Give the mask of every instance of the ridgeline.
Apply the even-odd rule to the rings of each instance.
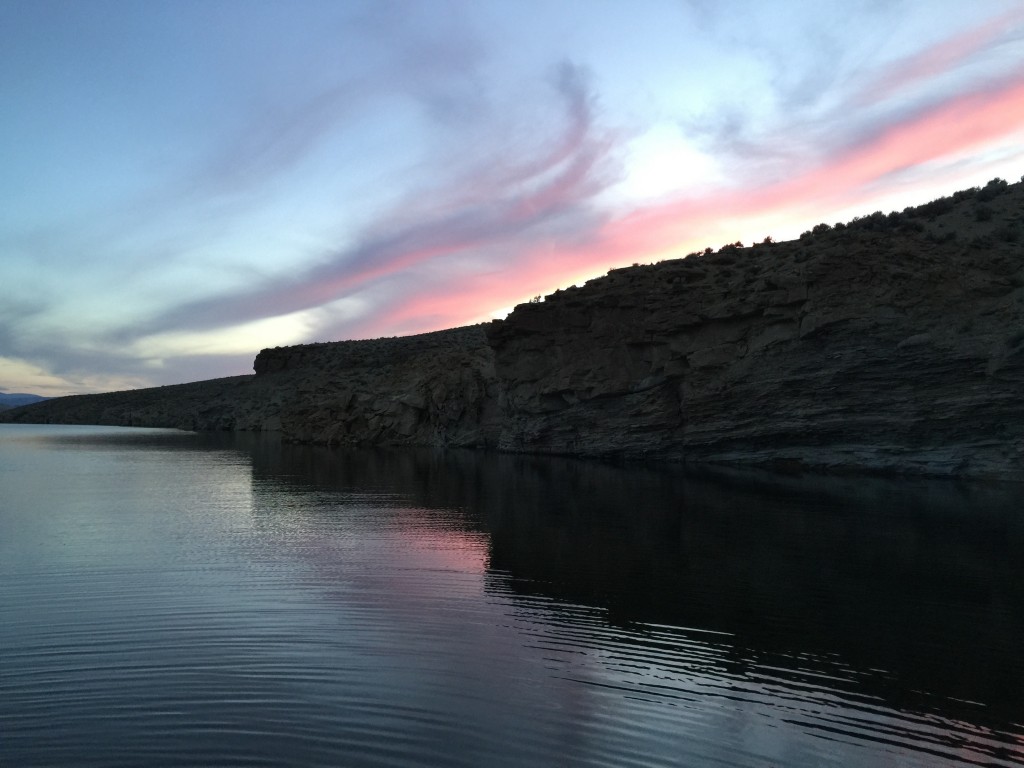
[[[1024,183],[994,182],[891,215],[876,213],[837,226],[819,225],[796,241],[724,248],[669,261],[623,269],[517,308],[503,321],[401,338],[323,343],[261,350],[252,375],[125,392],[58,398],[1,413],[0,421],[173,427],[194,430],[275,431],[285,440],[333,445],[398,445],[483,447],[509,451],[796,468],[994,477],[1024,481]]]

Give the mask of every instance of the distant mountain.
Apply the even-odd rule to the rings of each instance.
[[[0,410],[5,410],[42,401],[49,398],[33,394],[21,393],[0,393]]]

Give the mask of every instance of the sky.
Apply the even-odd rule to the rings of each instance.
[[[592,0],[196,0],[0,0],[0,391],[55,395],[135,388],[249,373],[259,349],[298,343],[404,335],[502,318],[514,305],[634,263],[649,263],[728,243],[791,239],[817,223],[902,208],[1000,177],[1015,183],[1024,173],[1024,2],[1020,0]]]

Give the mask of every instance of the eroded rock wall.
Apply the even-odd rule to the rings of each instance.
[[[282,393],[273,413],[267,413],[259,424],[249,428],[279,430],[287,440],[333,444],[420,445],[439,446],[484,446],[497,424],[499,395],[494,373],[493,354],[481,325],[407,337],[319,344],[263,350],[255,360],[256,379]]]
[[[592,455],[619,454],[705,462],[750,463],[1024,477],[1024,256],[1020,242],[944,240],[924,230],[878,231],[859,229],[826,232],[792,243],[764,245],[612,272],[609,276],[522,307],[488,330],[505,396],[498,446],[504,449]]]
[[[899,215],[875,215],[841,228],[823,228],[795,242],[764,244],[625,269],[519,307],[504,321],[401,338],[326,343],[262,350],[254,363],[256,375],[129,392],[55,399],[0,415],[0,419],[280,432],[286,440],[314,443],[490,447],[511,451],[594,456],[656,457],[668,460],[1024,478],[1024,183],[957,195]]]

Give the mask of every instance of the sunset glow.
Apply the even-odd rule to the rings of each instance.
[[[1016,182],[1024,171],[1024,11],[1015,0],[953,2],[776,4],[622,4],[451,2],[429,5],[398,1],[307,4],[298,9],[220,0],[202,4],[14,0],[0,6],[0,76],[10,108],[0,115],[0,204],[0,389],[50,395],[162,384],[250,372],[252,359],[263,346],[416,333],[487,320],[528,299],[604,274],[610,268],[671,258],[729,242],[792,238],[815,224],[919,203],[999,176]]]

